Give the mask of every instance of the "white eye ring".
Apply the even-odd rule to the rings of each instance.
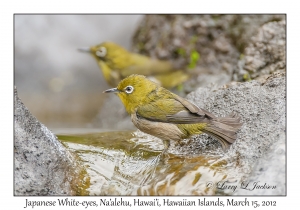
[[[133,92],[134,88],[132,86],[128,86],[125,88],[125,92],[129,94]]]
[[[105,47],[100,47],[96,52],[96,54],[98,57],[102,57],[106,56],[107,52],[107,51]]]

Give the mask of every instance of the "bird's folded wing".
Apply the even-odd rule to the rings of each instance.
[[[201,116],[205,116],[205,114],[208,118],[212,119],[216,118],[213,114],[205,110],[200,108],[193,103],[183,98],[181,98],[181,97],[174,94],[173,93],[174,98],[178,101],[191,112]]]
[[[137,109],[137,116],[140,117],[144,118],[151,121],[170,123],[181,124],[191,124],[207,122],[209,119],[206,114],[200,115],[196,112],[197,113],[193,113],[185,106],[179,101],[175,99],[160,99],[162,100],[157,100],[146,105],[142,106]],[[196,106],[197,105],[192,104],[187,104],[196,110],[196,108],[201,109]],[[189,102],[187,101],[184,103],[186,104]]]
[[[130,65],[122,69],[121,73],[123,77],[126,77],[132,74],[142,74],[146,76],[171,72],[172,70],[172,66],[170,62],[166,61],[162,61],[154,59],[151,59],[145,56],[137,54],[131,54],[130,60],[127,61]]]

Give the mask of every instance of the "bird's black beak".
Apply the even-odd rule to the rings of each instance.
[[[89,47],[81,47],[83,48],[78,48],[78,51],[86,53],[91,53],[91,51]]]
[[[103,93],[116,93],[121,92],[116,88],[113,88],[103,91]]]

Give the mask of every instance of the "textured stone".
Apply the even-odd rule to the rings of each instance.
[[[260,27],[256,35],[251,38],[250,42],[246,48],[244,58],[241,62],[243,63],[239,67],[237,73],[239,80],[242,80],[245,73],[248,73],[252,79],[260,79],[266,75],[269,75],[277,71],[286,71],[286,24],[285,20],[277,22],[271,22],[267,23]]]
[[[269,190],[241,190],[236,192],[236,195],[286,195],[286,149],[285,136],[281,136],[278,141],[271,145],[269,151],[260,158],[255,164],[251,173],[245,183],[250,183],[248,189],[254,189],[250,187],[253,186],[256,181],[259,185],[263,185],[266,183],[267,185],[272,187],[275,186],[275,189]]]
[[[75,156],[65,149],[63,145],[57,140],[56,136],[35,118],[24,105],[18,97],[16,89],[15,88],[14,109],[15,109],[14,116],[15,135],[14,136],[14,183],[15,181],[14,192],[15,195],[75,195],[79,194],[84,195],[84,186],[89,184],[88,179],[85,175],[86,174],[85,169],[79,166],[76,162]]]
[[[195,68],[187,70],[195,75],[190,81],[186,83],[185,91],[190,92],[198,87],[204,87],[212,82],[223,85],[233,80],[232,75],[238,62],[245,53],[244,50],[249,45],[251,37],[261,31],[260,27],[266,23],[273,22],[274,25],[278,21],[285,20],[285,15],[147,15],[143,20],[133,39],[133,51],[141,53],[153,57],[164,59],[172,60],[178,68],[188,69],[192,52],[197,51],[201,57],[196,63]],[[262,39],[261,42],[272,39],[270,36],[259,35]],[[271,33],[279,27],[274,28],[272,26],[266,27]],[[205,80],[201,79],[207,75],[210,77]],[[280,44],[285,45],[285,41],[281,40]],[[286,32],[281,30],[277,33],[281,34]],[[285,52],[284,47],[281,52]],[[280,37],[285,35],[278,35]],[[270,50],[276,50],[275,48]]]
[[[285,154],[286,130],[286,83],[285,72],[273,74],[263,82],[254,81],[234,84],[227,88],[222,88],[215,90],[208,88],[200,88],[188,95],[187,98],[199,106],[211,112],[217,116],[225,116],[233,112],[238,113],[241,117],[243,124],[242,128],[237,132],[238,137],[236,141],[224,155],[224,158],[233,163],[236,168],[238,174],[242,175],[241,181],[251,180],[260,181],[269,181],[268,184],[275,184],[277,187],[275,191],[265,190],[250,192],[243,190],[238,194],[242,195],[245,191],[248,194],[268,194],[285,195]],[[171,147],[171,151],[175,153],[193,154],[214,153],[222,152],[221,147],[217,141],[207,135],[200,135],[189,141],[185,145],[184,143],[179,146]],[[261,167],[265,173],[258,173]],[[274,176],[274,178],[268,180],[269,176]],[[277,151],[281,153],[278,156]]]

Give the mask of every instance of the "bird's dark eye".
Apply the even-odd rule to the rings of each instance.
[[[107,51],[105,47],[100,47],[96,52],[96,54],[98,57],[102,57],[106,56],[107,52]]]
[[[132,86],[128,86],[125,88],[125,92],[129,94],[133,92],[134,88]]]

